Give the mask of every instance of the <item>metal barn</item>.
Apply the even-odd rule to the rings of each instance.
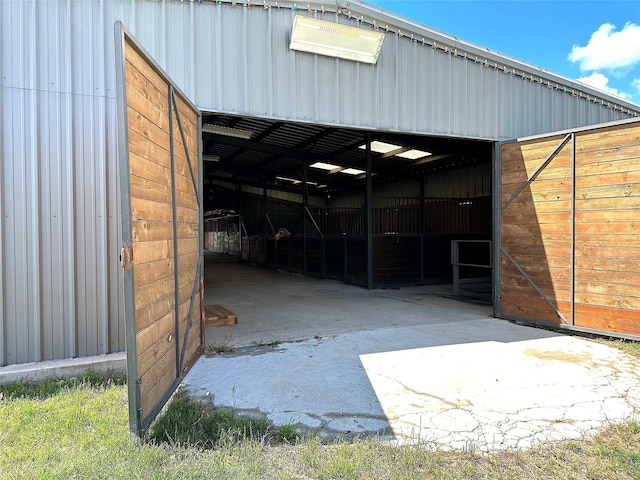
[[[529,140],[497,147],[498,142],[567,129],[576,132],[561,148],[580,147],[581,127],[637,118],[640,108],[621,99],[357,1],[301,7],[292,2],[141,0],[29,0],[0,2],[1,149],[0,366],[122,351],[126,348],[125,317],[150,315],[137,333],[176,312],[185,322],[167,327],[177,336],[174,361],[186,363],[199,344],[183,342],[189,319],[198,319],[204,213],[211,208],[239,210],[247,229],[245,258],[312,275],[334,278],[368,287],[450,281],[450,240],[489,240],[499,230],[494,255],[501,267],[497,312],[507,317],[531,318],[637,335],[634,292],[629,289],[597,304],[610,309],[616,301],[636,323],[606,325],[580,319],[585,305],[614,291],[620,277],[603,279],[584,267],[583,254],[616,252],[620,271],[630,268],[633,252],[625,248],[635,237],[632,230],[617,231],[616,244],[592,245],[581,236],[607,221],[586,221],[582,208],[599,210],[607,195],[586,203],[580,193],[592,179],[581,176],[580,155],[563,152],[526,184],[526,173],[560,141],[554,136],[537,150]],[[381,38],[376,63],[290,49],[295,19],[324,22],[361,31],[357,37]],[[573,193],[556,205],[539,204],[535,187],[557,167],[568,176],[572,157],[576,158]],[[550,264],[545,284],[524,266],[518,249],[537,242],[559,250],[553,258],[566,272]],[[627,198],[611,214],[634,224],[638,182],[634,174],[610,173],[614,196]],[[526,216],[528,224],[554,214],[567,232],[518,236],[508,225]],[[126,74],[122,26],[132,34],[133,51],[149,57],[150,71]],[[139,174],[130,185],[130,209],[120,207],[126,182],[118,163],[135,157]],[[511,180],[525,184],[497,217],[491,203],[508,194]],[[578,287],[603,281],[597,289],[552,297],[548,289]],[[154,165],[155,148],[164,142],[174,164]],[[128,296],[134,281],[124,271],[135,265],[136,281],[149,295]],[[616,168],[633,170],[634,134],[627,159],[616,160]],[[605,156],[617,146],[595,154],[595,168],[606,168]],[[293,233],[287,241],[274,240],[271,233],[283,227]],[[514,306],[537,309],[539,304],[551,310],[541,318]],[[146,250],[130,249],[127,240],[151,242]],[[518,302],[518,295],[542,297],[538,303]],[[168,300],[170,310],[154,309],[154,302]],[[149,264],[167,263],[164,277]],[[142,354],[157,335],[148,330]],[[149,365],[157,361],[158,350],[147,351]],[[492,179],[493,165],[502,165],[502,175]],[[139,101],[150,101],[155,107],[147,112]],[[592,307],[586,316],[603,313]]]

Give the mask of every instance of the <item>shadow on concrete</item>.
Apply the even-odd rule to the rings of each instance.
[[[399,442],[416,441],[428,444],[468,448],[471,444],[485,450],[507,446],[526,446],[546,435],[578,435],[591,428],[593,422],[559,431],[552,425],[567,417],[567,410],[581,398],[593,398],[597,389],[585,375],[585,362],[606,367],[606,361],[594,360],[594,344],[544,330],[521,326],[491,318],[488,306],[446,299],[450,286],[425,286],[371,291],[341,283],[303,277],[244,264],[215,264],[206,269],[205,303],[220,303],[239,315],[238,325],[207,328],[207,344],[219,342],[238,347],[235,352],[201,359],[184,382],[193,395],[207,396],[216,406],[230,408],[243,413],[266,416],[276,424],[294,424],[303,432],[315,432],[327,439],[360,435],[376,435]],[[606,349],[598,354],[607,357]]]

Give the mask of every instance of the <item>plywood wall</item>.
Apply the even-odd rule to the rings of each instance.
[[[637,232],[640,225],[640,122],[636,121],[502,145],[501,150],[500,173],[499,279],[496,309],[500,316],[564,324],[583,329],[593,329],[640,336],[640,236]]]

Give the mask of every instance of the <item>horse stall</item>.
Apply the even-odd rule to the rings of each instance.
[[[240,257],[242,252],[242,220],[241,216],[230,210],[216,210],[205,213],[204,223],[205,227],[205,249],[214,253],[224,254],[236,257]]]

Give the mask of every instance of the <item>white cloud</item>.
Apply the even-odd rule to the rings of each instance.
[[[587,45],[583,46],[574,45],[568,59],[572,62],[579,62],[581,70],[585,71],[602,70],[608,70],[612,71],[620,69],[631,68],[640,62],[640,26],[633,23],[626,23],[621,31],[617,31],[614,25],[605,22],[591,36]]]
[[[637,78],[632,81],[631,86],[637,89],[639,94],[640,92],[640,78]]]
[[[620,92],[615,88],[608,86],[609,80],[606,76],[599,72],[595,72],[589,75],[579,78],[578,81],[596,88],[618,96],[626,99],[630,97],[627,94]],[[638,87],[640,90],[640,79],[637,79],[638,83]]]

